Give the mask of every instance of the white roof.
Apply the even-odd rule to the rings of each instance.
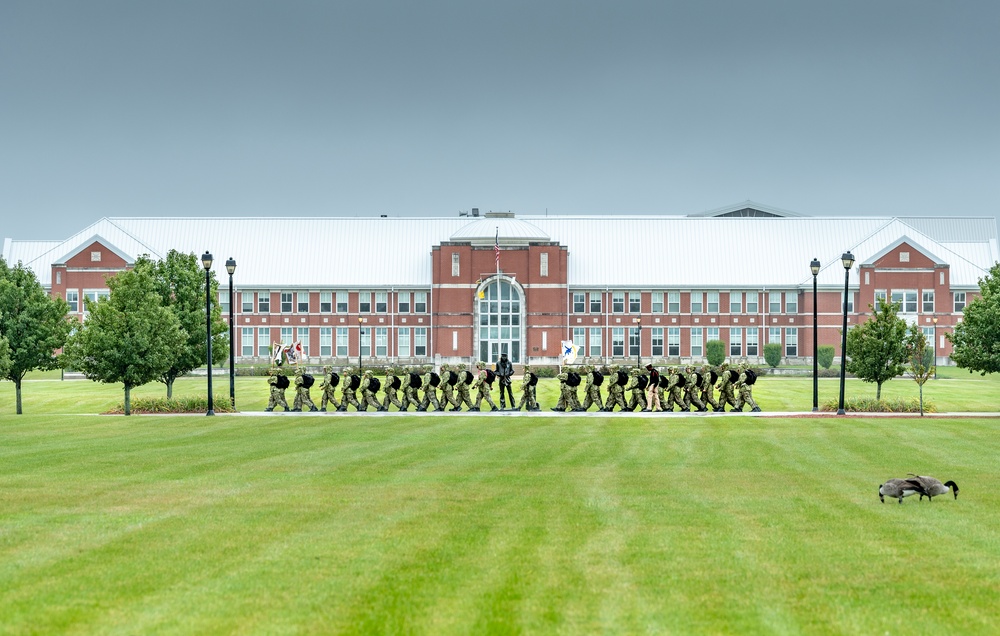
[[[51,265],[60,263],[98,239],[131,262],[142,253],[161,259],[171,249],[200,255],[207,249],[213,252],[218,279],[225,279],[224,261],[231,256],[238,262],[236,278],[241,288],[428,288],[432,281],[431,249],[445,242],[492,243],[499,227],[501,246],[531,241],[558,242],[569,250],[568,284],[574,288],[657,289],[789,289],[813,284],[808,264],[815,256],[823,265],[818,284],[831,290],[843,286],[844,276],[840,255],[847,250],[854,252],[857,267],[904,237],[949,266],[952,287],[973,289],[998,259],[996,223],[992,219],[847,217],[843,218],[780,217],[760,218],[649,216],[553,216],[548,217],[346,218],[104,218],[63,241],[4,241],[4,258],[10,263],[20,260],[35,271],[43,285],[50,286]]]

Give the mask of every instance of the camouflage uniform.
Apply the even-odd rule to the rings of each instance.
[[[714,395],[714,384],[711,379],[712,370],[708,365],[704,365],[701,370],[702,386],[701,400],[706,405],[706,409],[710,405],[714,411],[718,411],[722,410]]]
[[[450,405],[452,410],[456,410],[459,408],[454,393],[454,386],[450,381],[456,377],[456,371],[452,370],[450,365],[444,363],[441,367],[441,383],[440,381],[441,394],[440,401],[442,405],[442,410],[444,410]]]
[[[361,403],[363,407],[361,410],[367,411],[369,406],[373,407],[378,411],[382,411],[386,410],[378,401],[375,396],[377,389],[372,386],[374,379],[371,370],[365,370],[363,374],[360,386],[362,397]]]
[[[405,371],[407,376],[403,383],[404,389],[404,397],[402,403],[408,407],[411,403],[419,412],[421,403],[420,396],[420,390],[421,386],[419,368],[415,367],[406,367]]]
[[[560,396],[556,406],[551,410],[556,411],[570,411],[581,410],[578,399],[576,389],[568,385],[569,372],[562,372],[557,375],[560,385]]]
[[[719,396],[720,408],[716,410],[725,410],[725,405],[728,404],[732,407],[731,410],[740,410],[741,405],[738,405],[733,391],[734,389],[730,376],[728,363],[723,363],[720,368],[719,379],[716,387],[719,391]]]
[[[708,411],[703,401],[699,398],[700,391],[698,384],[702,378],[696,372],[693,366],[687,366],[685,375],[686,383],[684,389],[683,406],[684,410],[689,410],[692,403],[696,408],[700,412]]]
[[[525,407],[527,411],[532,411],[539,410],[535,396],[536,388],[531,382],[532,378],[535,377],[530,366],[525,366],[522,380],[521,391],[521,398],[515,410],[521,410],[522,407]]]
[[[292,411],[297,412],[301,412],[304,407],[308,407],[309,411],[318,411],[318,409],[312,401],[310,396],[309,389],[304,384],[304,370],[300,367],[295,370],[295,378],[294,382],[296,390],[296,396],[293,403],[293,407]]]
[[[683,389],[678,385],[679,381],[679,374],[677,368],[671,367],[669,370],[667,385],[665,392],[666,398],[666,402],[664,406],[664,411],[673,411],[675,404],[679,409],[684,410],[683,399]]]
[[[629,373],[629,380],[624,389],[626,393],[631,391],[629,401],[626,410],[633,411],[637,408],[646,409],[645,389],[640,387],[640,383],[639,378],[642,374],[641,369],[637,368],[633,368]]]
[[[356,388],[352,388],[356,378],[357,383],[360,384],[360,377],[355,373],[353,368],[345,368],[341,383],[342,388],[340,405],[338,411],[347,411],[348,405],[353,405],[359,412],[363,409],[356,396]]]
[[[747,373],[749,367],[749,363],[742,363],[739,367],[740,374],[736,384],[738,391],[738,410],[742,410],[743,404],[748,404],[751,408],[751,412],[760,412],[761,410],[753,398],[752,393],[752,386],[746,383],[748,378]]]
[[[488,375],[484,362],[477,362],[476,367],[477,371],[471,387],[477,390],[476,395],[473,401],[474,406],[469,410],[480,411],[480,406],[484,398],[491,407],[491,411],[497,411],[498,409],[491,396],[491,386],[487,381]]]
[[[456,400],[457,404],[454,410],[461,410],[462,405],[466,405],[468,410],[472,410],[474,406],[471,399],[470,390],[471,378],[473,378],[473,374],[467,370],[465,364],[460,364],[458,368],[459,370],[459,378],[456,387]],[[464,380],[469,379],[468,383]]]
[[[335,411],[339,407],[335,397],[335,388],[337,383],[339,383],[339,379],[335,382],[333,378],[334,374],[331,366],[324,366],[324,378],[320,386],[322,392],[320,410],[327,411],[327,404],[330,403]]]
[[[609,369],[606,380],[608,382],[607,397],[604,410],[611,413],[616,405],[617,405],[621,411],[628,410],[624,396],[624,387],[618,384],[618,373],[621,368],[617,365],[612,365]]]
[[[586,374],[585,397],[582,407],[584,411],[588,410],[592,404],[596,404],[599,411],[604,410],[604,405],[601,397],[600,386],[595,383],[596,376],[603,374],[593,366],[589,364],[586,368]]]
[[[400,410],[404,410],[401,402],[398,396],[398,390],[394,385],[401,384],[400,378],[397,374],[397,369],[393,368],[388,370],[383,388],[384,394],[382,405],[386,411],[391,403]]]
[[[282,406],[286,412],[290,409],[285,398],[285,389],[277,386],[279,376],[285,377],[283,372],[279,371],[271,371],[268,380],[270,387],[270,397],[266,411],[273,411],[276,406]]]
[[[423,398],[420,405],[417,410],[422,411],[426,411],[430,405],[434,406],[435,410],[441,411],[441,406],[437,396],[437,388],[432,383],[432,367],[428,366],[423,369],[421,389],[423,390]]]

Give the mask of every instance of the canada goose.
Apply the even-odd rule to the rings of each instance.
[[[948,481],[944,483],[933,477],[927,476],[919,476],[912,473],[908,473],[913,479],[909,481],[918,481],[924,491],[920,493],[920,501],[925,494],[931,501],[934,496],[942,495],[948,493],[950,488],[953,492],[954,498],[957,499],[959,488],[957,484],[953,481]]]
[[[884,497],[887,496],[898,499],[899,503],[902,504],[903,498],[915,494],[926,494],[921,484],[916,480],[894,479],[890,479],[879,487],[879,498],[884,504]]]

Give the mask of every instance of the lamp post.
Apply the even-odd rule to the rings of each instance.
[[[637,368],[641,368],[641,363],[640,359],[641,355],[641,317],[639,317],[634,319],[634,323],[636,324],[636,330],[637,352]]]
[[[206,250],[201,259],[205,274],[206,331],[207,367],[207,379],[208,405],[207,416],[214,416],[214,403],[212,383],[212,357],[211,308],[210,285],[210,272],[213,261],[213,257],[211,253]]]
[[[229,352],[229,377],[231,406],[235,412],[235,392],[234,349],[235,345],[234,334],[234,299],[233,276],[236,269],[236,262],[231,256],[225,264],[229,277]]]
[[[361,325],[363,324],[365,319],[359,316],[358,320],[359,324],[359,363],[358,368],[360,373],[362,366],[362,348],[363,328]]]
[[[936,381],[937,377],[937,354],[936,350],[937,346],[936,327],[938,322],[938,318],[936,316],[932,318],[933,328],[933,350],[934,378]]]
[[[841,363],[840,391],[839,402],[838,415],[844,415],[845,411],[844,407],[845,397],[846,367],[847,323],[848,289],[850,271],[854,263],[854,255],[849,251],[842,254],[842,261],[845,271],[845,284],[843,302],[843,319],[842,340]]]
[[[815,258],[810,262],[810,267],[813,277],[813,372],[813,412],[818,412],[818,321],[817,298],[817,277],[821,267],[821,262]]]

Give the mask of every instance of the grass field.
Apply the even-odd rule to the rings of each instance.
[[[585,633],[914,634],[994,634],[1000,632],[995,600],[1000,596],[1000,492],[995,488],[1000,418],[700,418],[448,416],[138,416],[129,418],[92,415],[120,398],[120,388],[40,379],[25,386],[25,416],[12,416],[10,383],[0,389],[0,634],[178,633],[577,634]],[[913,471],[959,482],[961,496],[879,504],[877,484]],[[937,383],[979,397],[997,394],[994,379],[966,376]],[[769,392],[808,396],[794,410],[809,410],[812,386],[808,381],[768,379]],[[260,378],[241,380],[244,408],[261,407],[266,394]],[[964,387],[969,381],[990,383],[992,394]],[[971,410],[997,410],[977,402]]]

